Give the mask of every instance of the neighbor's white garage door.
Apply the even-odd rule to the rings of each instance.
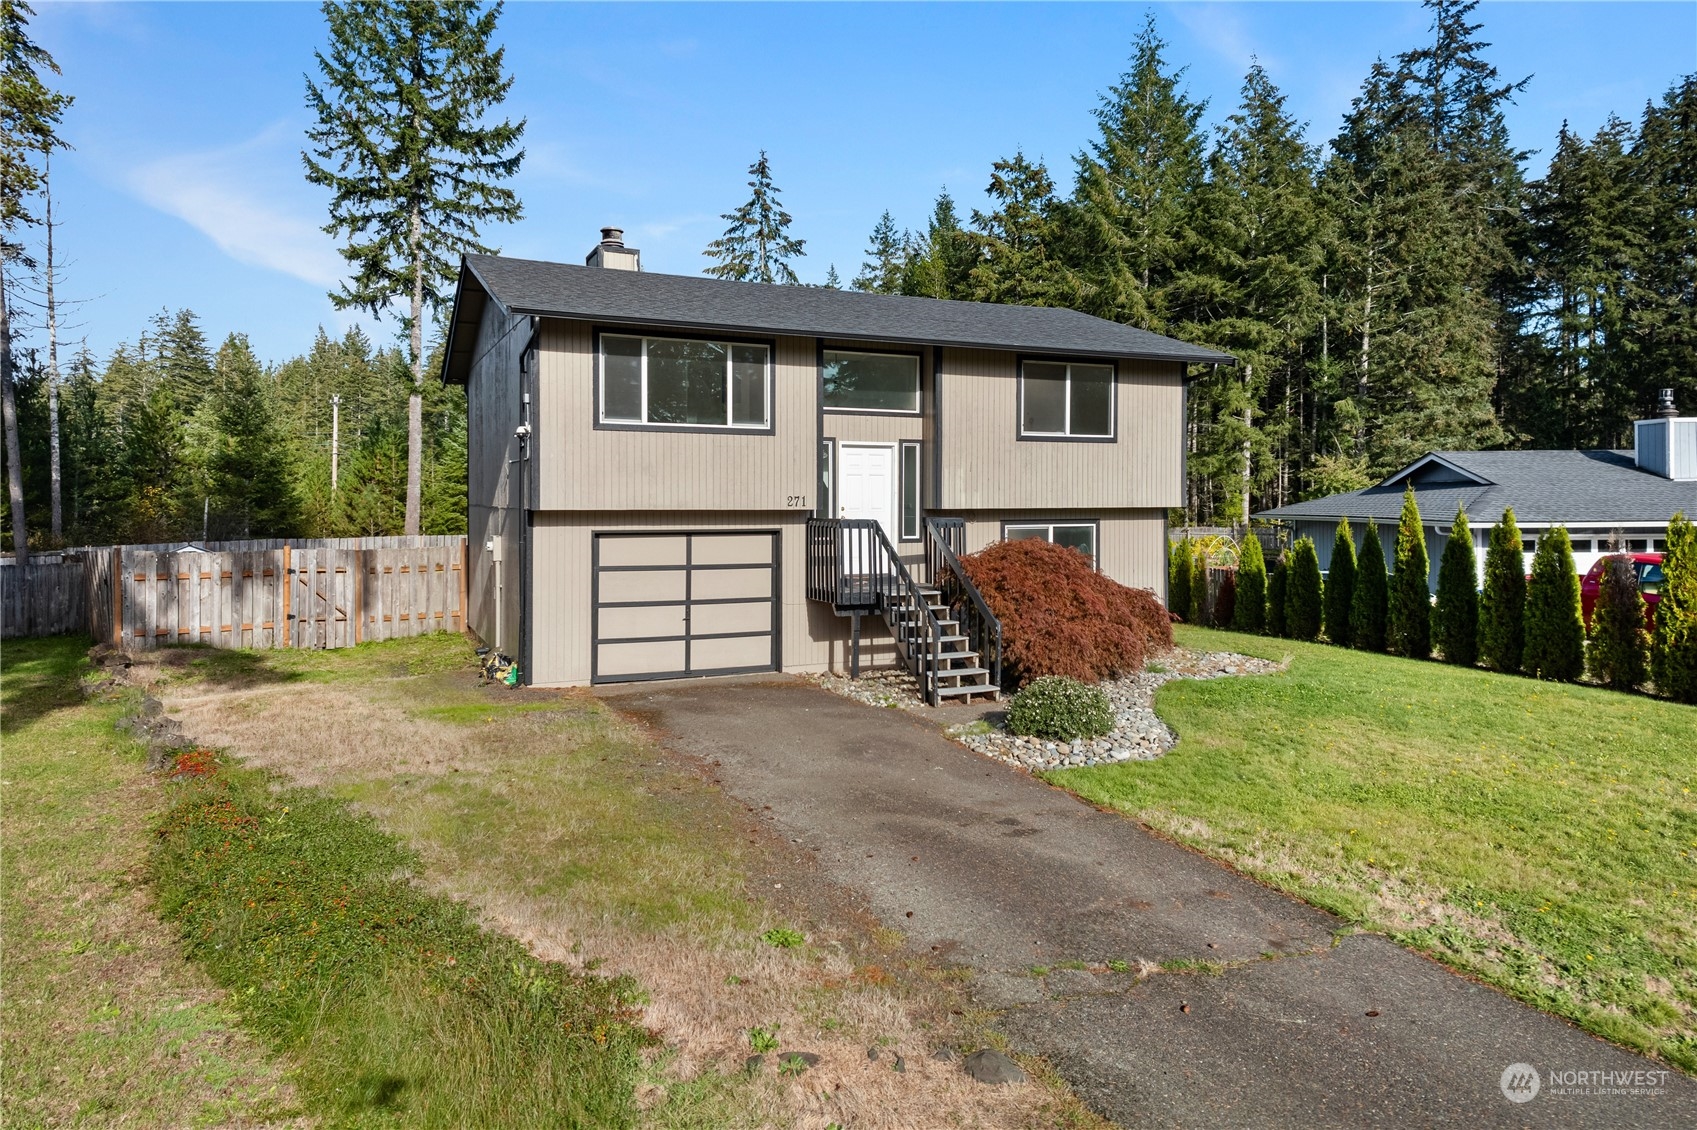
[[[770,531],[730,532],[598,533],[593,536],[592,593],[592,681],[599,683],[771,670],[779,667],[778,604],[778,533]]]

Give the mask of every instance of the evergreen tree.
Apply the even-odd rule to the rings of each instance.
[[[795,285],[800,281],[789,260],[805,256],[804,241],[790,236],[787,231],[793,219],[779,201],[779,190],[773,183],[768,155],[762,149],[756,162],[749,167],[751,198],[734,211],[722,215],[730,224],[723,236],[709,244],[704,254],[719,262],[705,273],[721,279]]]
[[[1269,636],[1286,637],[1290,635],[1288,621],[1288,587],[1289,583],[1288,554],[1281,553],[1269,573],[1266,600],[1266,631]]]
[[[1570,542],[1565,529],[1558,526],[1547,531],[1539,538],[1526,598],[1525,639],[1522,666],[1527,674],[1542,679],[1558,681],[1576,681],[1584,670],[1584,627],[1582,618],[1579,580],[1574,567]]]
[[[1597,601],[1594,607],[1586,655],[1586,666],[1593,678],[1611,689],[1629,691],[1643,683],[1648,673],[1648,635],[1644,626],[1644,606],[1636,570],[1631,559],[1623,554],[1606,558]]]
[[[1477,563],[1466,514],[1464,509],[1458,511],[1441,557],[1436,605],[1433,611],[1434,641],[1445,662],[1470,667],[1477,663],[1479,650],[1479,612]]]
[[[1210,610],[1208,568],[1207,554],[1198,546],[1194,546],[1190,555],[1190,601],[1187,616],[1188,621],[1199,626],[1210,626]]]
[[[1356,558],[1351,527],[1347,519],[1341,519],[1336,530],[1324,592],[1324,628],[1328,641],[1339,646],[1347,647],[1351,645],[1352,633],[1351,625],[1356,573]]]
[[[213,538],[285,537],[298,534],[298,508],[294,494],[287,441],[278,424],[269,384],[244,335],[232,334],[219,350],[209,408],[216,430],[207,464],[207,491],[217,521],[211,530]]]
[[[938,197],[923,237],[910,234],[905,238],[899,292],[908,295],[960,300],[972,298],[973,289],[972,274],[980,260],[980,252],[972,234],[961,226],[953,199],[945,188]]]
[[[987,192],[996,207],[988,214],[974,211],[972,220],[983,255],[971,275],[972,298],[978,301],[1027,305],[1063,305],[1064,295],[1063,267],[1058,257],[1059,232],[1055,218],[1056,204],[1050,174],[1040,162],[1033,164],[1020,152],[1011,160],[997,160]]]
[[[504,48],[490,48],[502,6],[427,0],[404,4],[367,0],[327,2],[322,6],[330,36],[329,51],[315,54],[324,85],[307,81],[307,102],[317,121],[307,134],[311,147],[303,156],[308,181],[331,190],[329,234],[348,238],[341,252],[354,274],[331,298],[337,308],[360,307],[379,319],[395,300],[407,302],[406,332],[413,387],[408,402],[405,533],[419,532],[423,467],[424,332],[427,316],[440,309],[462,253],[490,251],[479,240],[479,225],[516,221],[523,213],[517,196],[501,183],[516,173],[525,153],[516,148],[526,123],[491,120],[513,85],[503,71]]]
[[[1176,542],[1169,542],[1168,608],[1170,612],[1188,619],[1191,613],[1191,563],[1193,555],[1191,544],[1187,538]]]
[[[1267,573],[1260,539],[1251,531],[1246,531],[1242,544],[1239,561],[1232,628],[1238,631],[1259,634],[1266,627],[1266,609]]]
[[[1375,523],[1369,520],[1356,566],[1355,590],[1352,599],[1350,635],[1353,646],[1358,649],[1377,652],[1385,651],[1387,645],[1388,585],[1383,545]]]
[[[1411,485],[1405,493],[1396,542],[1395,567],[1391,576],[1387,614],[1387,646],[1392,652],[1411,658],[1429,658],[1431,651],[1431,605],[1429,583],[1430,567],[1419,509]]]
[[[1697,206],[1693,203],[1692,186],[1697,184],[1697,72],[1678,79],[1659,104],[1647,105],[1631,155],[1631,175],[1642,191],[1642,246],[1628,275],[1628,335],[1633,348],[1638,394],[1633,407],[1647,409],[1657,388],[1672,387],[1681,406],[1697,405],[1697,269]]]
[[[1485,563],[1485,573],[1480,618],[1480,656],[1486,666],[1503,673],[1517,673],[1521,670],[1525,636],[1526,579],[1522,539],[1512,508],[1508,508],[1491,530]]]
[[[1656,611],[1651,653],[1651,672],[1657,693],[1681,703],[1697,704],[1697,526],[1679,512],[1669,526],[1663,564],[1664,578]]]
[[[1308,641],[1317,640],[1321,629],[1324,604],[1322,579],[1315,546],[1311,538],[1305,536],[1296,541],[1289,556],[1287,571],[1286,596],[1285,634],[1292,638]]]
[[[158,356],[155,365],[156,378],[162,382],[177,412],[185,416],[192,413],[213,383],[213,359],[195,314],[189,309],[180,309],[172,316],[163,311],[155,317],[152,340]]]
[[[841,279],[833,262],[828,267],[826,278],[820,285],[823,289],[842,290],[842,285]]]
[[[900,293],[904,260],[902,238],[889,211],[885,210],[872,231],[866,253],[867,258],[852,284],[855,289],[887,294]]]

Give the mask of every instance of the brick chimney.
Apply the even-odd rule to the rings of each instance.
[[[622,229],[615,227],[602,227],[601,232],[601,241],[587,254],[585,262],[587,266],[623,270],[640,271],[640,251],[624,246]]]

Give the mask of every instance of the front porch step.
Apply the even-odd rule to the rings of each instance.
[[[987,684],[972,684],[961,686],[946,686],[937,688],[938,697],[967,697],[977,694],[995,695],[999,692],[997,687]]]
[[[939,678],[950,677],[986,676],[990,674],[989,669],[977,666],[965,668],[949,668],[939,669],[937,673]]]

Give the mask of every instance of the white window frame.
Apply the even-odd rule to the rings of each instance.
[[[1021,439],[1068,440],[1103,442],[1117,442],[1117,421],[1118,365],[1112,361],[1065,361],[1040,357],[1026,357],[1019,360],[1018,433]],[[1060,432],[1028,431],[1025,426],[1026,366],[1032,363],[1064,366],[1066,370],[1064,398],[1064,430]],[[1106,368],[1109,372],[1108,432],[1104,433],[1076,433],[1072,430],[1071,409],[1071,394],[1072,372],[1075,365],[1094,368]]]
[[[1092,552],[1088,555],[1093,565],[1099,568],[1100,554],[1100,523],[1097,519],[1046,521],[1010,520],[1002,522],[1002,540],[1009,540],[1010,533],[1016,530],[1043,530],[1043,539],[1054,545],[1054,531],[1058,528],[1088,528],[1091,532],[1091,542]]]
[[[643,428],[661,430],[703,430],[768,434],[773,431],[773,346],[770,342],[603,331],[596,336],[596,425],[614,428]],[[725,424],[656,422],[648,419],[649,401],[648,344],[654,340],[699,342],[724,348],[726,359]],[[605,416],[606,355],[604,344],[609,337],[640,341],[640,420]],[[763,419],[762,423],[733,422],[735,386],[734,382],[735,366],[733,350],[738,347],[763,349],[765,353],[763,377]]]
[[[820,349],[820,390],[822,410],[827,413],[862,414],[897,416],[920,416],[922,411],[923,359],[919,354],[913,353],[828,348]],[[914,376],[913,407],[909,409],[873,409],[867,408],[833,407],[825,403],[824,370],[826,354],[833,354],[910,359],[914,361]]]

